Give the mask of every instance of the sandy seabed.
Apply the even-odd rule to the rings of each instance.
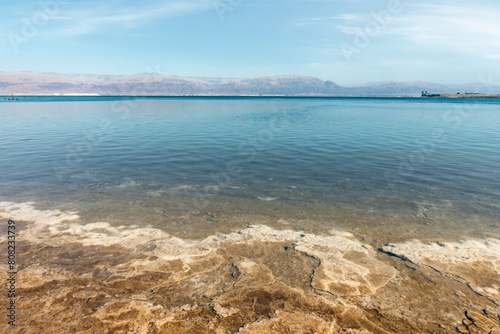
[[[0,324],[0,332],[5,333],[459,333],[500,333],[500,240],[494,238],[426,243],[416,240],[389,244],[377,249],[345,231],[333,230],[324,235],[288,230],[279,230],[256,222],[235,232],[212,235],[201,240],[187,240],[169,234],[157,228],[140,226],[113,226],[106,222],[84,223],[77,212],[37,209],[34,203],[0,202],[0,227],[6,232],[8,219],[15,220],[17,230],[16,327],[9,326],[6,316]],[[0,302],[6,315],[7,296],[6,285],[2,285]],[[7,250],[7,232],[0,235],[1,248]],[[6,269],[7,255],[6,251],[0,253],[2,267]],[[7,270],[1,270],[4,283]]]

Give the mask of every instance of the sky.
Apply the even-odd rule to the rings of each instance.
[[[183,76],[243,78],[284,74],[308,75],[346,85],[386,81],[420,81],[440,83],[475,83],[484,78],[500,83],[500,0],[473,1],[415,0],[200,0],[36,0],[2,1],[0,16],[0,71],[32,71],[66,73],[119,75],[151,72]]]

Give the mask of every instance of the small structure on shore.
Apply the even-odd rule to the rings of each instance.
[[[426,91],[422,91],[422,95],[420,96],[425,97],[438,97],[442,95],[440,94],[430,94]]]

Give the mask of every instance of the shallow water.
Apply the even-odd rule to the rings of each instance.
[[[345,229],[376,245],[416,238],[422,239],[500,236],[500,176],[500,101],[496,99],[345,98],[200,98],[29,97],[20,101],[0,103],[0,200],[24,202],[34,200],[40,207],[77,210],[85,221],[106,221],[117,226],[126,225],[151,226],[185,238],[197,239],[211,234],[235,231],[249,224],[260,223],[275,227],[320,232],[333,228]]]
[[[305,98],[148,98],[108,97],[29,97],[0,103],[0,229],[7,232],[8,224],[15,224],[15,261],[17,322],[15,333],[341,333],[492,333],[500,329],[500,217],[498,168],[500,164],[499,99]],[[5,251],[11,244],[12,234],[1,233],[0,245]],[[0,259],[6,265],[11,260],[12,246]],[[2,321],[0,332],[11,332],[13,327]]]

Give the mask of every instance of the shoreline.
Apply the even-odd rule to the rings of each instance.
[[[426,96],[424,95],[420,97],[427,98],[436,98],[434,97],[441,98],[492,98],[500,98],[500,94],[485,94],[467,93],[465,94],[461,93],[457,94],[449,93],[445,93],[441,94],[434,94]]]
[[[413,95],[309,95],[305,94],[303,95],[297,94],[293,95],[277,94],[197,94],[109,94],[87,93],[30,93],[26,94],[20,93],[0,93],[0,99],[12,97],[48,97],[61,98],[72,97],[85,98],[108,97],[154,97],[161,98],[190,97],[198,97],[233,98],[450,98],[454,99],[461,98],[500,98],[500,94],[454,93],[441,93],[422,95],[415,94]]]
[[[228,233],[211,235],[199,240],[180,238],[152,227],[127,226],[117,227],[105,222],[83,223],[77,211],[38,210],[35,203],[0,202],[0,216],[2,225],[9,219],[17,221],[19,228],[18,247],[19,277],[16,288],[24,303],[17,310],[20,320],[17,329],[26,333],[45,331],[60,332],[64,328],[101,330],[105,333],[133,330],[138,333],[162,332],[177,333],[203,333],[212,331],[248,333],[263,332],[303,332],[330,333],[343,330],[353,333],[401,333],[424,332],[447,333],[465,329],[490,331],[500,329],[498,309],[500,305],[500,240],[490,238],[457,242],[424,243],[417,241],[389,244],[377,249],[348,232],[332,229],[325,235],[286,229],[282,230],[262,225],[251,225]],[[6,243],[6,237],[1,235],[0,243]]]

